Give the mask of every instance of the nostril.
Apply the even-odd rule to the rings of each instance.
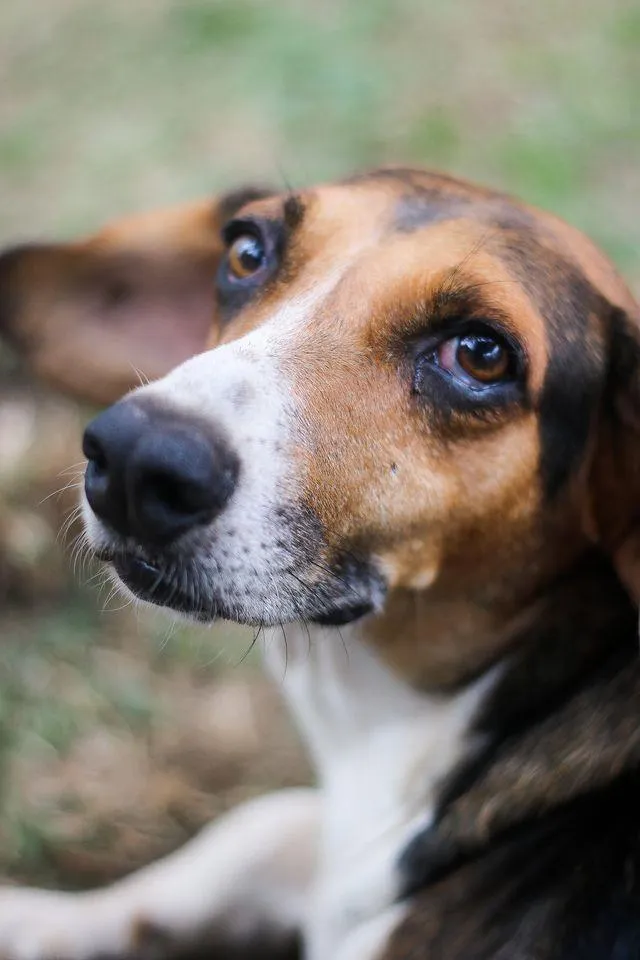
[[[120,533],[126,533],[128,528],[126,492],[124,482],[127,461],[143,431],[145,421],[134,404],[123,402],[112,407],[102,413],[87,426],[83,435],[82,448],[87,461],[84,479],[84,488],[87,501],[96,516]]]
[[[148,494],[151,493],[158,503],[174,513],[187,516],[209,508],[210,504],[206,489],[204,485],[167,472],[154,471],[145,476],[145,482]]]
[[[102,451],[93,457],[84,450],[88,460],[84,476],[84,489],[89,505],[100,516],[105,516],[109,513],[108,504],[110,489],[110,481],[107,460]]]
[[[89,504],[96,513],[100,515],[105,513],[110,484],[109,477],[109,466],[107,456],[101,443],[87,431],[83,439],[83,452],[87,459],[87,465],[85,469],[84,482],[85,493]]]
[[[89,490],[97,490],[99,486],[106,485],[108,481],[108,473],[106,467],[99,466],[95,460],[89,460],[85,472],[85,487]]]
[[[188,530],[209,523],[223,509],[233,492],[238,473],[237,457],[223,442],[192,424],[188,432],[181,423],[163,431],[150,431],[140,442],[128,467],[126,475],[130,519],[139,538],[145,542],[169,542]]]
[[[191,526],[200,522],[205,522],[215,513],[220,501],[216,493],[216,482],[210,471],[172,469],[168,466],[142,470],[136,479],[135,509],[138,519],[149,529],[153,528],[159,534],[174,532],[179,528]]]
[[[97,473],[103,473],[107,471],[108,467],[108,462],[106,454],[99,440],[86,431],[84,435],[82,448],[85,456],[89,462],[89,466]]]

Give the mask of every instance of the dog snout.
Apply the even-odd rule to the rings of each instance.
[[[210,523],[225,507],[235,488],[239,469],[238,460],[227,441],[214,435],[207,426],[196,419],[157,407],[147,407],[130,399],[113,406],[93,420],[86,429],[83,440],[83,450],[88,462],[85,474],[85,490],[87,501],[97,517],[118,534],[136,539],[141,545],[165,545],[193,528]]]

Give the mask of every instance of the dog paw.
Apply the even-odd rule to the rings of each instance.
[[[16,888],[0,888],[0,960],[91,960],[98,957],[125,955],[128,946],[118,934],[117,925],[104,912],[93,895],[73,894]]]

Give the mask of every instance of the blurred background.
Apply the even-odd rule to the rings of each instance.
[[[458,4],[432,0],[124,0],[1,0],[0,16],[0,246],[22,240],[75,236],[119,214],[202,196],[246,179],[295,187],[385,162],[419,163],[484,181],[552,209],[586,231],[609,251],[636,291],[640,292],[640,8],[639,0],[469,0]],[[123,609],[91,568],[72,562],[74,530],[59,534],[75,501],[81,427],[90,413],[30,382],[2,347],[0,367],[0,876],[75,887],[108,880],[180,843],[211,816],[250,793],[307,779],[307,768],[276,698],[262,679],[246,633],[236,630],[170,630],[164,618]]]

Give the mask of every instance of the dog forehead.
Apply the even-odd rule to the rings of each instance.
[[[366,347],[383,346],[386,338],[427,330],[437,300],[444,290],[464,296],[469,293],[485,306],[486,315],[510,316],[514,333],[520,336],[537,363],[545,358],[543,322],[538,313],[533,289],[528,291],[502,251],[493,244],[484,224],[473,219],[453,217],[413,232],[389,230],[389,213],[393,208],[385,197],[374,212],[370,203],[363,206],[368,222],[356,217],[347,228],[339,216],[335,230],[332,225],[333,215],[339,212],[339,195],[330,190],[316,200],[325,210],[297,236],[291,260],[280,279],[239,317],[227,340],[267,324],[274,333],[280,329],[291,347],[302,333],[306,342],[310,336],[337,338],[347,345]]]
[[[532,240],[544,247],[547,266],[556,255],[561,261],[563,252],[570,256],[570,240],[575,243],[577,232],[554,231],[554,219],[499,192],[481,188],[457,179],[423,172],[390,169],[378,171],[342,182],[326,184],[294,194],[280,194],[253,202],[241,212],[248,216],[283,221],[288,228],[287,242],[296,247],[298,266],[307,266],[311,260],[320,273],[337,256],[344,267],[364,251],[380,250],[386,252],[389,242],[404,237],[410,241],[403,246],[408,255],[407,270],[413,270],[410,254],[412,248],[423,253],[422,272],[429,273],[435,245],[424,237],[445,224],[455,223],[454,231],[438,231],[438,245],[451,242],[450,257],[470,257],[481,247],[486,247],[495,256],[513,263],[534,256]]]
[[[250,215],[289,220],[290,263],[279,281],[250,307],[228,338],[232,338],[264,324],[285,334],[291,350],[302,333],[305,339],[330,336],[335,344],[370,347],[371,336],[381,345],[386,337],[402,331],[408,317],[422,309],[427,317],[429,300],[440,285],[454,278],[457,289],[481,290],[489,319],[493,310],[513,320],[513,331],[523,342],[531,361],[531,387],[540,388],[550,354],[566,351],[567,342],[573,345],[583,335],[595,291],[612,278],[605,257],[579,233],[551,216],[524,205],[506,195],[448,177],[414,170],[390,169],[303,191],[294,197],[295,218],[291,221],[291,194],[271,197],[250,204]]]
[[[516,210],[521,208],[504,195],[455,178],[432,172],[397,168],[383,168],[335,182],[326,183],[291,193],[277,193],[250,203],[241,211],[251,215],[284,218],[289,226],[298,226],[303,220],[305,229],[324,237],[327,230],[341,234],[358,233],[363,236],[376,227],[381,231],[410,228],[414,221],[418,226],[423,218],[425,223],[440,216],[444,219],[451,217],[474,219],[473,207],[487,204],[492,199]],[[406,212],[407,222],[402,221]]]

